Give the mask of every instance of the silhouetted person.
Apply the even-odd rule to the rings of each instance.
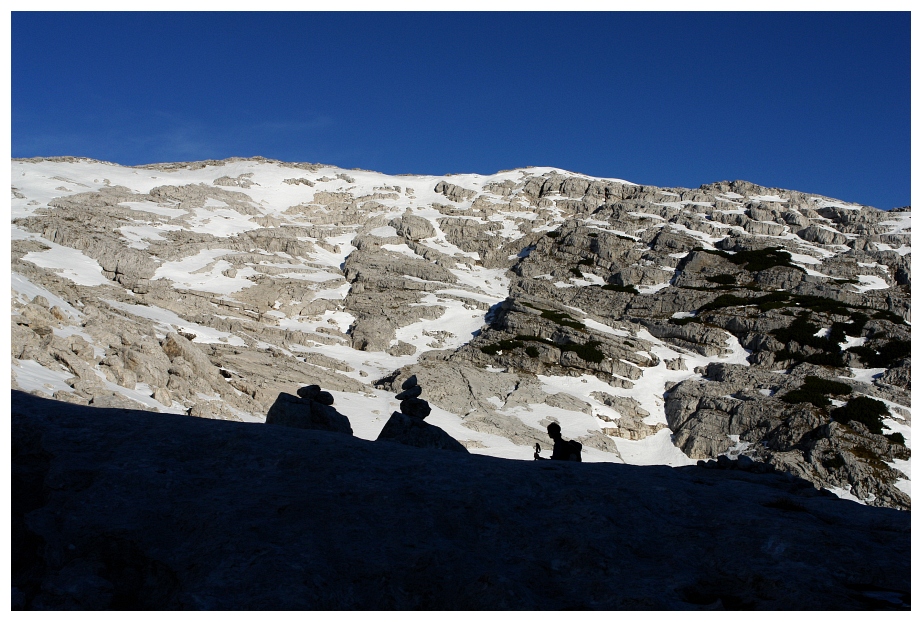
[[[560,425],[555,422],[553,422],[547,426],[548,434],[554,442],[551,460],[564,460],[581,461],[581,454],[582,445],[575,441],[567,441],[562,438]],[[537,452],[541,450],[536,443],[536,451],[534,456],[536,460],[542,460],[549,459],[541,457]]]

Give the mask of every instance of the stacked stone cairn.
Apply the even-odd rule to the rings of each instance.
[[[308,385],[297,389],[297,397],[281,392],[267,414],[266,423],[304,429],[325,430],[353,435],[349,419],[333,408],[334,398],[330,392],[320,390],[319,385]]]
[[[429,403],[419,397],[422,393],[422,387],[418,385],[417,377],[413,375],[402,384],[403,391],[395,396],[400,402],[400,412],[394,412],[378,436],[377,440],[395,442],[407,445],[424,448],[443,449],[467,453],[466,448],[443,430],[422,420],[432,412]]]

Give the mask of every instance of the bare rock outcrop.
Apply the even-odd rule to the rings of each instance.
[[[870,504],[908,509],[911,499],[895,485],[904,475],[890,465],[895,459],[906,460],[911,455],[900,436],[884,436],[880,418],[866,418],[865,409],[876,404],[886,413],[883,403],[867,397],[854,398],[856,415],[830,406],[833,398],[853,400],[847,396],[855,389],[864,390],[861,385],[809,374],[804,372],[829,374],[815,366],[787,377],[767,372],[744,371],[737,366],[710,364],[705,372],[707,381],[687,380],[672,388],[666,398],[666,415],[677,445],[692,458],[714,459],[742,442],[741,453],[762,462],[770,463],[778,470],[792,473],[819,486],[834,486],[846,489]],[[876,425],[872,432],[866,424]]]
[[[434,191],[443,194],[445,197],[454,202],[461,202],[469,199],[473,197],[477,194],[476,191],[468,189],[446,182],[443,180],[436,184]]]

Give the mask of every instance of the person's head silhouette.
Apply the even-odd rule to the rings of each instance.
[[[547,430],[548,434],[553,440],[558,440],[561,436],[561,427],[555,422],[553,422],[547,426]]]

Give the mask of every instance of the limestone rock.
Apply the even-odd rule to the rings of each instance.
[[[826,245],[839,245],[844,244],[848,241],[847,237],[832,230],[812,225],[796,232],[799,237],[810,242],[817,242]]]
[[[224,384],[220,377],[218,370],[201,350],[191,341],[174,333],[169,333],[164,340],[162,348],[164,353],[173,361],[181,357],[195,374],[206,379],[212,384],[220,386]]]
[[[188,415],[195,418],[210,419],[233,421],[240,421],[240,418],[227,406],[217,400],[201,401],[193,405],[188,411]]]
[[[163,405],[168,407],[172,405],[173,401],[171,396],[168,390],[162,387],[158,387],[153,391],[152,397]]]
[[[548,395],[545,399],[545,403],[550,406],[568,410],[582,412],[587,414],[591,414],[592,408],[588,403],[573,396],[565,393],[557,393]]]
[[[476,195],[476,191],[460,187],[442,180],[436,184],[434,191],[443,194],[445,197],[454,202],[460,202],[471,198]]]
[[[610,420],[606,417],[611,425],[604,427],[603,431],[610,436],[632,440],[640,440],[654,434],[667,427],[663,423],[647,424],[643,420],[651,414],[641,407],[639,402],[633,398],[613,395],[603,392],[592,392],[592,397],[621,414],[618,419]]]
[[[678,358],[665,361],[667,369],[675,371],[676,370],[683,371],[687,370],[687,366],[684,358],[678,356]]]
[[[400,218],[392,221],[392,226],[394,226],[398,235],[414,241],[432,237],[436,235],[435,230],[430,221],[424,218],[410,214],[405,214]]]
[[[414,345],[402,341],[398,341],[398,343],[393,346],[389,347],[386,351],[389,355],[397,357],[402,356],[408,356],[414,354],[417,349]]]
[[[152,410],[144,405],[121,395],[111,392],[102,392],[93,396],[88,405],[98,408],[119,408],[137,410]]]
[[[676,445],[692,458],[718,458],[734,445],[733,436],[749,444],[744,453],[761,462],[771,463],[775,469],[791,473],[818,486],[834,486],[848,489],[871,504],[909,509],[910,499],[894,485],[903,475],[886,464],[908,450],[878,434],[873,434],[857,421],[845,426],[831,420],[826,411],[808,402],[790,403],[779,398],[800,387],[809,374],[825,373],[817,366],[797,370],[799,374],[787,376],[749,370],[736,365],[710,364],[706,372],[707,382],[687,380],[672,388],[666,396],[666,414]],[[758,389],[768,391],[770,396],[763,395]]]

